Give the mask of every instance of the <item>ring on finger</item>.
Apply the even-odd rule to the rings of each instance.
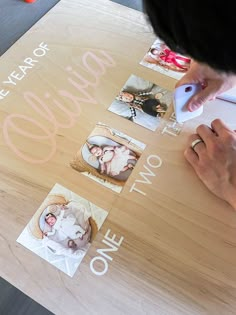
[[[197,144],[202,143],[200,142],[204,143],[205,142],[201,139],[199,138],[195,140],[191,143],[191,147],[195,152],[194,148],[195,148]]]

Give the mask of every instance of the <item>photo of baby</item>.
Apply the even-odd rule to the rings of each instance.
[[[100,208],[62,186],[57,183],[52,189],[21,234],[16,241],[29,249],[71,277],[73,276],[89,248],[97,233],[106,219],[108,212]]]
[[[121,116],[133,122],[153,131],[155,131],[160,123],[161,118],[163,118],[169,107],[172,101],[172,93],[169,91],[155,84],[134,75],[131,75],[125,84],[112,103],[108,110]]]
[[[75,157],[71,163],[71,167],[103,185],[117,192],[121,192],[122,188],[133,170],[145,147],[144,144],[126,135],[103,124],[98,123],[95,128],[87,139],[86,143],[82,147],[77,153]]]
[[[171,51],[164,43],[157,39],[152,45],[140,63],[142,65],[178,80],[186,73],[190,66],[191,59],[178,53]]]

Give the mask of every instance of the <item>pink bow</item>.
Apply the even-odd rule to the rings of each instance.
[[[181,65],[178,61],[179,60],[184,61],[186,63],[190,63],[191,59],[183,56],[181,56],[172,51],[168,48],[166,48],[161,52],[160,57],[160,59],[167,63],[171,63],[178,67],[179,68],[183,70],[187,70],[188,68],[185,66]]]

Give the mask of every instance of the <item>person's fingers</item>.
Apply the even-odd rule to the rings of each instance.
[[[204,142],[199,136],[198,134],[194,134],[189,137],[189,146],[193,152],[199,156],[199,157],[203,154],[204,154],[206,150],[206,146]],[[199,140],[201,141],[198,141]]]
[[[187,145],[190,147],[191,147],[192,142],[199,138],[198,134],[196,133],[194,134],[193,134],[189,136]]]
[[[189,147],[184,151],[184,155],[186,159],[194,169],[197,167],[199,160],[198,155],[193,151],[191,147]]]
[[[228,132],[232,132],[232,131],[228,126],[224,124],[222,120],[218,119],[216,119],[212,121],[211,126],[214,131],[218,136],[223,133]]]
[[[192,152],[193,151],[197,154],[200,159],[202,155],[205,154],[206,150],[206,146],[204,142],[202,141],[194,145],[195,146],[190,148],[192,148]]]
[[[199,83],[205,87],[206,81],[205,83],[206,78],[205,74],[202,70],[202,66],[198,63],[192,60],[189,70],[186,73],[176,84],[176,88],[182,85],[187,84],[199,84]],[[205,69],[205,66],[204,67]]]
[[[196,78],[197,77],[191,74],[193,73],[189,72],[188,72],[176,83],[175,88],[176,88],[183,85],[188,84],[195,84],[199,83],[199,80]]]
[[[187,104],[187,107],[190,112],[192,112],[196,110],[202,106],[203,106],[204,103],[210,100],[215,98],[216,92],[216,91],[211,89],[209,86],[204,89],[203,89],[192,97]]]
[[[204,142],[206,145],[206,146],[210,145],[214,140],[215,142],[216,135],[214,131],[209,127],[207,125],[201,124],[203,125],[198,126],[196,130],[197,132],[197,133]]]

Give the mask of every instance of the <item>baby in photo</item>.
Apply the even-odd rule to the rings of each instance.
[[[67,274],[72,276],[81,262],[107,215],[107,212],[60,185],[56,184],[51,191],[21,234],[17,241]]]
[[[110,127],[101,123],[97,123],[94,129],[87,139],[86,142],[74,157],[70,164],[72,168],[86,176],[107,187],[117,192],[121,192],[122,188],[134,169],[145,147],[144,144]]]
[[[169,91],[151,82],[137,76],[131,75],[125,84],[119,92],[114,100],[108,109],[108,110],[148,129],[155,131],[159,125],[161,120],[165,115],[169,107],[172,102],[172,93]]]
[[[47,209],[48,213],[46,214],[45,219],[46,223],[51,227],[51,231],[48,231],[43,234],[48,237],[49,236],[53,235],[57,232],[61,240],[65,240],[66,238],[70,239],[68,243],[72,240],[73,240],[79,237],[82,239],[86,231],[79,225],[75,224],[76,223],[76,219],[74,215],[70,214],[66,217],[64,217],[65,213],[66,206],[64,205],[58,206],[49,206]],[[57,208],[62,211],[60,211],[60,215],[56,216],[51,212],[56,212],[55,208]],[[85,220],[85,221],[88,220],[88,216]]]
[[[164,43],[158,39],[152,44],[152,45],[144,57],[140,64],[153,70],[176,79],[180,79],[188,70],[190,66],[191,60],[190,58],[173,51],[169,49],[169,47]]]
[[[105,173],[112,176],[118,175],[121,173],[119,172],[124,172],[129,169],[133,169],[134,165],[133,164],[128,162],[130,160],[137,160],[135,153],[130,150],[125,146],[105,146],[103,147],[91,144],[87,142],[88,147],[93,157],[97,158],[100,164],[101,172],[101,173]]]
[[[132,118],[136,116],[136,110],[143,112],[155,117],[163,117],[166,112],[168,107],[167,104],[161,102],[161,101],[163,94],[161,93],[154,94],[153,92],[139,92],[135,93],[126,91],[120,91],[119,95],[117,97],[118,100],[123,102],[127,104],[134,111],[130,110],[133,115],[128,119],[132,120]]]

